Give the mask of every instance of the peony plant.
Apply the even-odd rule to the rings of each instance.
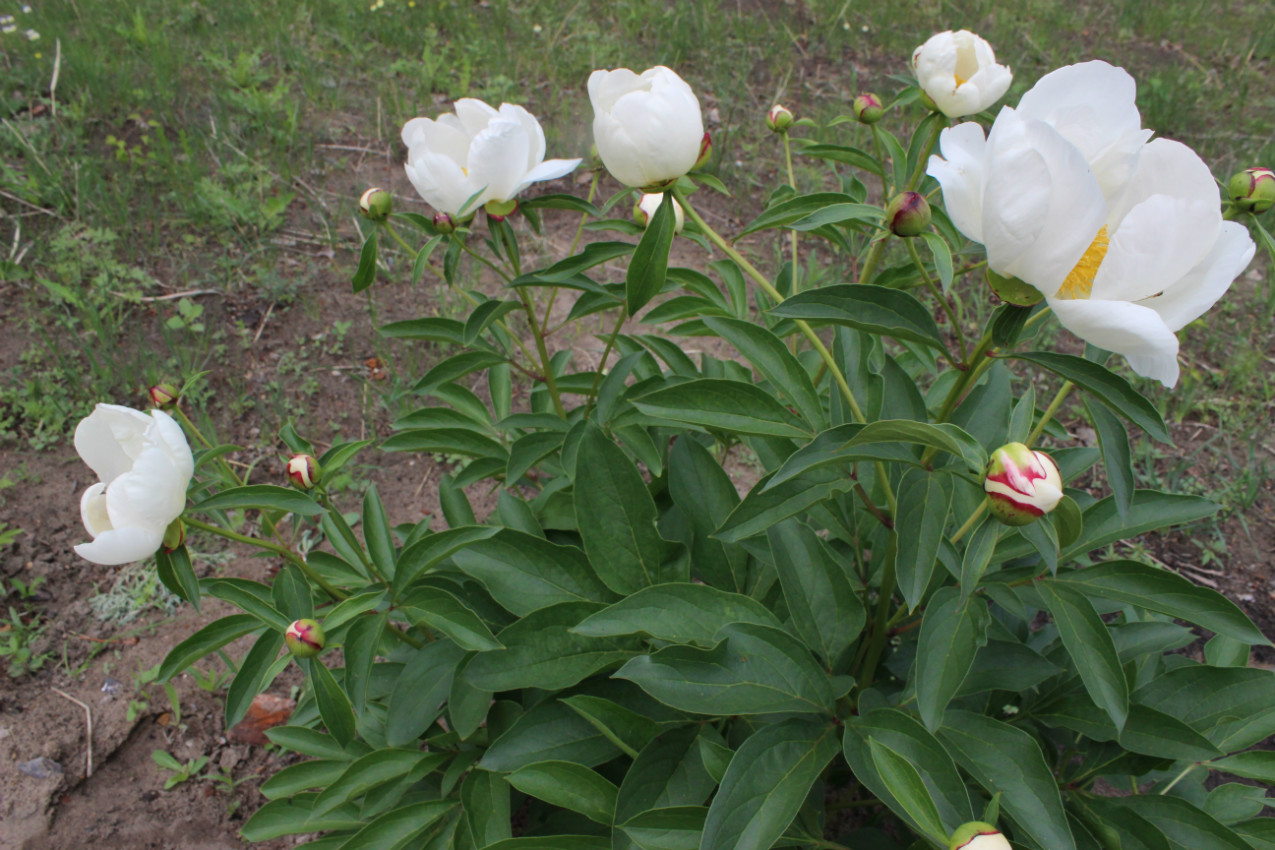
[[[1270,641],[1233,602],[1162,567],[1113,555],[1112,544],[1143,532],[1209,517],[1218,507],[1204,498],[1134,488],[1130,430],[1169,443],[1162,415],[1107,359],[1172,386],[1177,372],[1177,330],[1218,301],[1251,257],[1265,177],[1258,169],[1230,182],[1225,203],[1197,155],[1142,128],[1131,76],[1100,61],[1055,70],[993,120],[949,121],[990,107],[1008,84],[985,41],[948,32],[917,49],[918,83],[887,104],[865,93],[829,131],[871,136],[873,154],[843,136],[806,138],[813,122],[772,110],[766,117],[786,156],[828,161],[837,187],[798,185],[793,168],[752,222],[727,239],[703,217],[702,126],[696,93],[671,69],[598,71],[588,80],[599,159],[624,188],[607,203],[552,193],[507,204],[532,181],[556,173],[523,110],[458,101],[456,115],[407,124],[408,176],[439,215],[397,212],[378,194],[354,286],[374,285],[382,236],[401,248],[412,279],[435,275],[472,304],[464,320],[428,315],[381,327],[387,337],[450,347],[412,386],[421,406],[401,416],[379,451],[465,456],[438,484],[442,517],[394,526],[374,486],[357,507],[329,489],[341,468],[374,441],[340,442],[322,453],[289,426],[280,435],[290,457],[273,483],[244,481],[182,413],[179,391],[162,395],[176,418],[110,408],[86,420],[84,457],[104,481],[85,495],[92,546],[130,527],[130,560],[154,551],[162,580],[191,603],[212,595],[240,609],[181,641],[159,668],[164,681],[205,655],[247,638],[226,702],[228,725],[294,661],[306,681],[295,714],[268,736],[298,759],[261,784],[268,801],[242,827],[249,842],[299,835],[305,848],[493,848],[497,850],[759,850],[766,847],[1088,850],[1092,848],[1267,847],[1273,836],[1256,797],[1216,776],[1275,781],[1275,763],[1254,746],[1275,731],[1275,672],[1247,665],[1250,648]],[[279,567],[271,584],[194,573],[184,544],[155,536],[180,514],[183,526],[261,548]],[[547,215],[574,215],[600,238],[561,257],[532,257],[518,242]],[[811,240],[848,258],[855,282],[823,281],[801,259]],[[738,249],[738,236],[782,232],[783,266],[767,272]],[[561,327],[587,317],[600,325],[601,357],[586,357],[557,342]],[[1076,446],[1055,417],[1075,393],[1099,443]],[[684,239],[710,252],[694,267],[674,266],[669,249],[684,217]],[[1054,320],[1089,343],[1081,355],[1070,337],[1040,343],[1040,327]],[[162,511],[119,482],[128,474],[164,495]],[[495,296],[462,284],[467,268],[495,277]],[[907,141],[886,130],[886,117],[916,122]],[[731,478],[739,456],[755,460],[758,475]],[[486,517],[468,500],[479,489],[495,498]],[[635,205],[639,222],[606,214],[622,201]],[[199,447],[193,467],[178,421]],[[923,89],[943,111],[918,109]],[[1058,388],[1042,406],[1036,387]]]

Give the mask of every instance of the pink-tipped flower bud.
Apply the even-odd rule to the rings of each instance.
[[[992,514],[1003,523],[1013,526],[1025,525],[1054,510],[1063,497],[1063,486],[1058,467],[1047,453],[1030,449],[1022,443],[1014,442],[1002,446],[991,455],[984,481],[984,487]]]
[[[635,205],[633,211],[633,220],[640,226],[645,228],[660,206],[665,195],[657,193],[655,194],[643,194],[640,199]],[[670,197],[670,201],[673,205],[673,210],[675,222],[675,233],[682,232],[684,225],[684,212],[680,204],[674,199]]]
[[[393,205],[391,193],[378,187],[374,187],[366,190],[361,197],[359,203],[360,212],[367,218],[374,221],[384,221],[392,211]]]
[[[1242,210],[1256,214],[1261,214],[1275,205],[1275,170],[1263,167],[1254,167],[1235,174],[1228,183],[1228,191],[1233,202]]]
[[[886,209],[886,222],[891,232],[900,237],[916,237],[930,227],[931,219],[930,206],[922,194],[910,191],[899,194],[892,199]]]
[[[711,157],[712,153],[712,142],[710,132],[705,132],[701,141],[700,154],[691,170],[697,170],[705,166]]]
[[[285,642],[288,649],[294,656],[301,658],[313,658],[317,656],[323,651],[325,644],[325,634],[321,625],[313,619],[301,619],[290,624],[285,632]]]
[[[175,406],[180,398],[180,391],[175,385],[166,382],[149,387],[148,394],[154,407],[166,410]]]
[[[288,459],[286,471],[289,481],[295,488],[305,491],[312,489],[320,482],[321,472],[318,462],[311,454],[297,454]]]
[[[483,207],[490,221],[500,222],[512,215],[518,210],[518,201],[515,199],[506,201],[490,201]]]
[[[877,95],[873,93],[863,93],[856,97],[852,106],[855,117],[861,123],[869,125],[877,123],[884,115],[884,105]]]
[[[949,843],[949,850],[1012,850],[1010,843],[996,827],[988,823],[976,821],[967,823],[958,828],[953,834]]]
[[[1019,306],[1032,306],[1040,302],[1045,297],[1038,289],[1016,277],[1000,275],[987,267],[986,278],[989,286],[996,295],[1003,301]]]
[[[180,517],[169,524],[165,531],[162,541],[162,546],[165,552],[172,552],[181,546],[184,542],[186,534],[185,526]]]
[[[456,230],[457,224],[451,215],[445,212],[439,212],[433,218],[433,224],[436,230],[442,234],[450,234]]]
[[[767,113],[766,118],[766,125],[769,130],[781,134],[786,133],[793,124],[795,120],[793,113],[785,107],[779,104],[774,104]]]

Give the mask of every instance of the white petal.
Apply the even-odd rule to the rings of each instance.
[[[1048,295],[1054,294],[1088,248],[1106,219],[1106,208],[1102,192],[1078,151],[1043,121],[1023,121],[1008,107],[999,114],[988,137],[986,157],[991,166],[986,175],[983,197],[983,233],[990,268],[1001,274],[1016,276]]]
[[[1225,293],[1233,281],[1247,266],[1254,256],[1255,246],[1246,227],[1236,222],[1224,222],[1212,250],[1197,266],[1161,294],[1144,300],[1139,303],[1156,311],[1170,330],[1178,331],[1210,309]]]
[[[414,159],[405,164],[407,176],[423,199],[438,211],[457,216],[463,203],[476,191],[456,161],[449,157],[424,150]]]
[[[74,549],[77,555],[91,562],[102,565],[113,566],[139,561],[153,554],[161,547],[164,532],[155,533],[153,529],[130,527],[109,530],[104,532],[88,543],[76,545]]]
[[[630,185],[640,186],[679,177],[687,173],[698,159],[704,131],[698,103],[693,97],[687,99],[683,90],[674,86],[658,86],[652,93],[634,92],[619,98],[610,115],[624,132],[612,137],[612,141],[626,140],[623,153],[634,169],[642,174],[644,183],[630,183],[612,169],[600,143],[599,150],[612,173]]]
[[[528,151],[531,143],[525,130],[518,121],[496,117],[471,143],[469,155],[469,181],[477,188],[484,188],[484,192],[477,203],[484,203],[489,200],[510,200],[515,197],[527,168]]]
[[[612,71],[596,70],[590,75],[587,86],[591,102],[596,112],[609,112],[621,96],[638,89],[649,91],[650,83],[628,68],[620,68]]]
[[[159,410],[151,410],[152,422],[145,436],[155,443],[166,447],[179,473],[188,479],[193,475],[194,467],[193,455],[185,435],[179,424],[166,412]]]
[[[1215,242],[1220,222],[1216,192],[1213,199],[1192,201],[1157,194],[1139,204],[1128,213],[1114,232],[1109,231],[1109,249],[1095,277],[1090,297],[1101,300],[1138,301],[1163,291],[1203,259]]]
[[[1157,139],[1143,146],[1136,162],[1136,168],[1129,176],[1110,206],[1107,225],[1113,231],[1134,207],[1153,196],[1160,195],[1207,202],[1214,210],[1213,218],[1219,226],[1221,221],[1216,183],[1206,163],[1187,146],[1173,140]]]
[[[86,489],[82,496],[80,505],[82,522],[90,535],[94,537],[112,528],[107,508],[104,492],[107,486],[101,482],[97,482]]]
[[[566,160],[560,159],[551,159],[541,163],[523,176],[518,192],[530,185],[531,183],[555,179],[564,176],[572,171],[580,165],[581,159]]]
[[[546,145],[543,130],[538,120],[531,113],[521,106],[506,103],[501,105],[499,112],[501,116],[507,119],[514,120],[521,124],[530,142],[529,151],[525,168],[529,171],[535,168],[544,160]]]
[[[1178,340],[1156,311],[1141,305],[1118,301],[1071,300],[1049,298],[1049,304],[1062,325],[1074,334],[1098,347],[1124,355],[1136,373],[1157,380],[1171,388],[1178,380],[1179,368],[1177,361]]]
[[[983,242],[982,215],[986,141],[981,126],[975,122],[966,122],[942,131],[939,143],[942,157],[930,157],[927,173],[938,181],[942,188],[945,208],[954,225],[968,238],[976,242]]]
[[[455,113],[467,136],[472,139],[487,127],[492,119],[498,115],[496,110],[481,100],[473,98],[461,98],[455,102]]]
[[[118,405],[98,404],[90,415],[77,424],[74,442],[78,454],[103,482],[109,483],[132,467],[132,461],[146,446],[144,435],[152,419],[140,411]]]
[[[115,528],[140,527],[156,530],[162,535],[167,526],[181,514],[185,507],[189,475],[183,475],[170,455],[160,447],[156,446],[145,450],[135,462],[132,470],[117,478],[106,488],[105,499],[111,526]]]

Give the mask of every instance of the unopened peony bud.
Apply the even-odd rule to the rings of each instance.
[[[455,231],[457,224],[451,215],[444,212],[439,212],[433,218],[433,224],[437,231],[442,234],[449,234]]]
[[[484,206],[484,210],[490,220],[497,222],[503,221],[508,217],[514,214],[518,208],[518,201],[515,199],[506,201],[490,201]]]
[[[961,826],[953,833],[949,845],[949,850],[1012,850],[1010,843],[996,827],[984,822],[970,822]]]
[[[285,642],[290,652],[295,656],[301,658],[313,658],[320,654],[324,648],[325,642],[325,634],[321,625],[313,619],[302,619],[293,622],[285,632]]]
[[[1032,450],[1022,443],[1015,442],[1004,445],[991,455],[984,481],[984,487],[992,514],[1005,524],[1013,526],[1025,525],[1054,510],[1063,497],[1063,487],[1058,467],[1047,453]]]
[[[299,490],[311,490],[320,482],[321,472],[318,462],[311,454],[297,454],[290,458],[287,464],[287,475],[291,484]]]
[[[166,410],[175,406],[180,397],[180,391],[176,386],[170,383],[160,383],[149,388],[148,393],[152,403],[155,407]]]
[[[890,230],[896,235],[902,237],[916,237],[929,227],[931,220],[931,212],[930,207],[924,196],[917,192],[904,192],[892,199],[886,209],[886,222]]]
[[[766,116],[766,124],[767,128],[776,133],[786,133],[795,120],[792,112],[782,105],[776,104],[768,112]]]
[[[375,221],[384,221],[392,211],[393,206],[392,197],[389,192],[378,187],[373,187],[365,191],[361,197],[359,203],[360,212],[369,219]]]
[[[665,195],[658,194],[643,194],[639,201],[635,205],[633,211],[633,220],[640,226],[645,228],[658,209]],[[672,203],[675,222],[675,233],[682,232],[684,225],[684,212],[680,204],[670,197]]]
[[[873,93],[864,93],[855,98],[853,102],[853,111],[856,118],[860,123],[871,125],[876,123],[884,116],[884,107],[878,96]]]
[[[696,170],[702,168],[707,164],[712,154],[712,142],[710,132],[705,132],[702,139],[699,156],[691,170]]]
[[[1240,209],[1257,214],[1263,213],[1275,205],[1275,171],[1269,168],[1255,167],[1235,174],[1229,181],[1228,188],[1230,197]]]
[[[986,276],[989,286],[1001,300],[1019,306],[1031,306],[1040,302],[1044,296],[1038,289],[1016,277],[1001,275],[988,268],[986,272]]]
[[[185,526],[182,520],[178,517],[166,528],[162,542],[163,549],[167,552],[172,552],[178,548],[183,544],[186,535]]]

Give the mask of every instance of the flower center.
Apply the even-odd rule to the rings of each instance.
[[[1058,298],[1070,300],[1089,299],[1097,272],[1109,248],[1108,228],[1104,225],[1098,232],[1091,244],[1068,275],[1058,291]]]
[[[964,78],[959,74],[954,74],[954,78],[957,86],[958,87],[965,84],[968,80]]]

